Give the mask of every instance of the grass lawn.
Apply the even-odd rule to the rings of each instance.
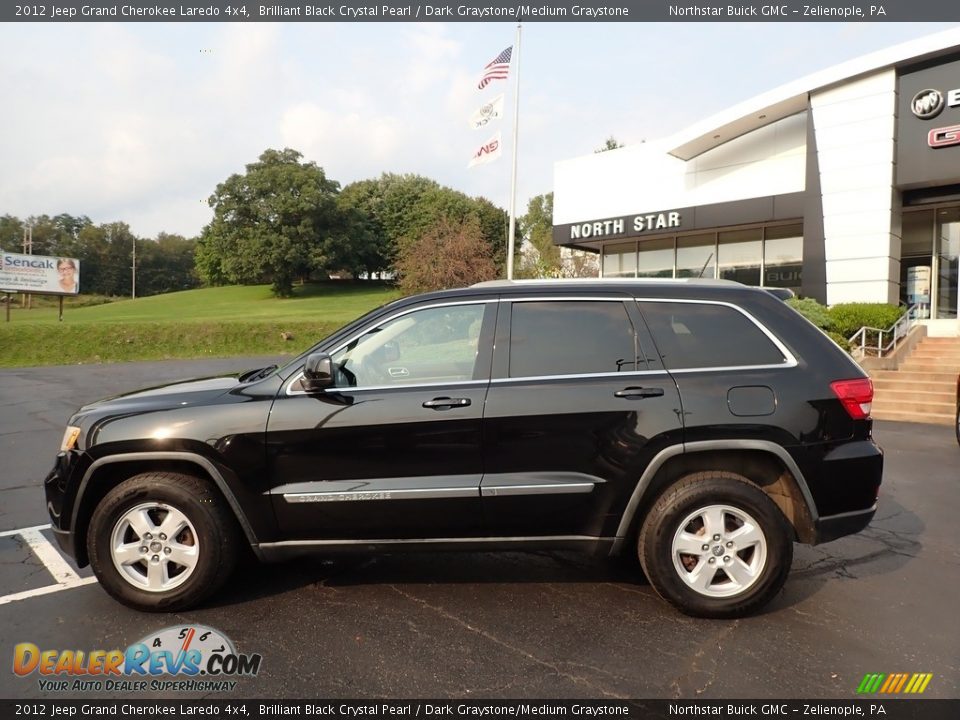
[[[143,298],[76,307],[65,301],[64,322],[58,322],[57,298],[35,296],[32,310],[20,309],[17,295],[11,307],[11,322],[5,322],[5,309],[0,305],[0,367],[106,362],[174,358],[218,357],[265,354],[296,354],[360,314],[401,296],[398,290],[379,283],[337,281],[296,286],[293,299],[273,299],[267,286],[235,286],[194,290]],[[92,300],[81,297],[76,300],[81,304]]]

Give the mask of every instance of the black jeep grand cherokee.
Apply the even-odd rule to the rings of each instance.
[[[59,543],[82,566],[90,563],[104,588],[120,602],[142,610],[176,610],[197,604],[226,581],[245,542],[263,560],[342,550],[579,548],[603,553],[636,552],[656,592],[687,614],[711,617],[736,617],[758,609],[781,589],[792,563],[792,542],[820,543],[863,529],[875,513],[883,456],[871,436],[872,385],[862,370],[826,336],[771,293],[724,281],[572,281],[519,283],[497,282],[398,300],[353,322],[283,367],[166,386],[88,405],[71,418],[54,469],[46,480],[48,506]]]

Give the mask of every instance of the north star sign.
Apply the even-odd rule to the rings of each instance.
[[[682,218],[678,210],[658,213],[642,214],[629,217],[603,220],[572,224],[570,228],[570,240],[587,239],[595,239],[624,234],[627,221],[631,221],[631,228],[633,232],[646,232],[681,227]]]

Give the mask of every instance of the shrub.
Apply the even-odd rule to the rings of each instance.
[[[850,352],[851,348],[848,338],[836,332],[832,331],[827,331],[826,334],[845,351]]]
[[[833,326],[833,321],[830,315],[828,308],[820,304],[814,298],[790,298],[785,302],[815,325],[824,330],[830,330]]]
[[[894,324],[904,311],[898,306],[880,303],[843,303],[832,306],[829,310],[829,315],[832,322],[830,329],[846,338],[851,336],[864,326],[885,330]]]

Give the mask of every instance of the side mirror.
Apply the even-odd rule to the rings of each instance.
[[[334,386],[333,364],[330,356],[325,353],[313,353],[306,358],[304,369],[304,377],[302,383],[304,390],[309,393],[317,393]]]

